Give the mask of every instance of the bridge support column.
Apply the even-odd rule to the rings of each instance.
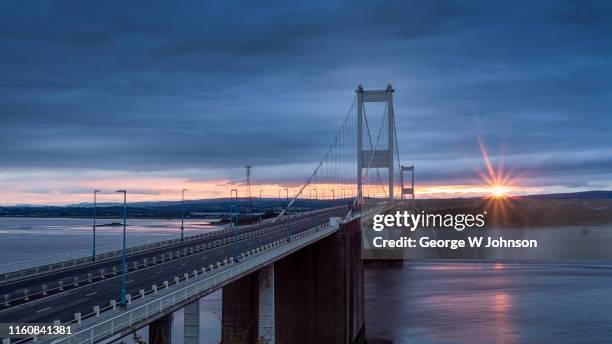
[[[172,314],[169,314],[160,318],[149,324],[149,344],[167,344],[171,343],[171,334]]]
[[[258,337],[263,338],[266,343],[273,344],[275,343],[275,313],[274,274],[274,265],[272,263],[259,271],[259,326]]]
[[[358,219],[342,226],[339,232],[280,260],[275,263],[276,340],[281,343],[355,343],[365,336],[364,298],[363,285],[363,264],[361,260],[361,223]]]
[[[200,299],[184,307],[184,344],[199,344],[200,318],[200,309],[199,305]]]
[[[361,223],[358,219],[342,226],[339,232],[300,250],[274,263],[223,287],[222,324],[222,343],[255,343],[261,337],[271,343],[354,343],[365,337],[363,278],[363,264],[361,258]]]
[[[259,295],[259,272],[257,271],[246,276],[223,287],[222,296],[222,343],[255,343],[258,336],[258,317]]]

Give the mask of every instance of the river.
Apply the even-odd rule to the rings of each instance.
[[[402,269],[377,267],[370,267],[365,271],[366,335],[370,344],[385,343],[607,343],[612,342],[612,261],[607,263],[600,261],[502,263],[475,261],[443,261],[405,261]]]
[[[422,259],[404,262],[402,268],[368,267],[365,272],[366,330],[368,343],[608,343],[612,342],[612,260],[599,259],[550,260],[516,260],[506,261]],[[91,248],[91,221],[87,219],[56,219],[0,218],[0,264],[36,258],[78,250],[85,251]],[[128,240],[130,245],[178,237],[180,220],[137,220],[129,219]],[[202,343],[218,343],[220,335],[220,291],[204,299],[201,304],[201,315],[204,320],[201,330]],[[98,227],[97,239],[100,246],[119,247],[123,227]],[[186,235],[215,229],[206,220],[187,220]],[[118,220],[98,220],[102,224],[110,223]],[[611,229],[609,234],[601,234],[612,238]],[[581,229],[582,238],[585,232]]]

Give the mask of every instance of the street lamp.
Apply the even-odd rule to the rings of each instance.
[[[127,208],[126,204],[127,190],[117,190],[116,193],[123,193],[124,198],[123,215],[123,233],[122,256],[122,269],[121,292],[121,303],[124,307],[126,304],[126,272],[127,268],[126,259],[126,226]]]
[[[94,193],[93,213],[93,234],[92,255],[92,260],[95,261],[96,255],[96,214],[97,194],[101,191],[97,190],[94,190],[93,195]]]
[[[240,259],[240,236],[239,231],[238,210],[236,207],[236,224],[234,225],[235,243],[234,247],[235,253],[235,258],[238,262]]]
[[[184,239],[184,199],[185,191],[188,189],[183,188],[182,191],[181,211],[181,241],[185,240]]]
[[[283,188],[285,189],[279,189],[279,194],[278,199],[279,197],[279,202],[282,212],[282,208],[286,207],[288,204],[288,188]],[[281,197],[282,191],[285,191],[286,193],[286,199],[285,203],[282,202]]]
[[[282,209],[280,210],[282,213],[283,204],[281,200],[281,197],[282,189],[279,189],[278,192],[278,197],[279,207]]]
[[[238,197],[238,189],[231,189],[231,200],[235,196],[236,204],[230,206],[230,218],[232,226],[234,230],[235,240],[234,238],[235,244],[235,255],[237,262],[239,259],[240,251],[240,247],[239,238],[240,240],[238,229],[239,224],[239,220]],[[235,210],[235,216],[233,215]],[[234,221],[234,216],[235,218],[235,224]]]
[[[234,229],[234,234],[235,238],[234,239],[235,243],[234,248],[235,258],[238,262],[240,258],[240,241],[239,226],[238,207],[236,204],[235,211],[235,224],[233,225]]]

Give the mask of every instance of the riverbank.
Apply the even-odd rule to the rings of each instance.
[[[486,226],[510,226],[514,227],[533,226],[558,226],[608,224],[612,223],[612,199],[559,199],[520,197],[509,197],[507,198],[486,199],[480,198],[445,199],[417,199],[408,204],[418,211],[433,212],[443,214],[476,214],[487,213]]]

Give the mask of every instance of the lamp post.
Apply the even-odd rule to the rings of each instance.
[[[126,226],[127,208],[126,204],[127,190],[117,190],[116,193],[123,193],[124,198],[123,215],[123,232],[122,255],[122,269],[121,292],[121,303],[124,307],[126,304],[126,272],[127,268],[126,259]]]
[[[283,204],[281,200],[281,197],[282,189],[279,189],[278,192],[278,199],[280,210],[278,210],[282,212]]]
[[[239,225],[238,212],[237,206],[236,208],[236,218],[235,216],[236,223],[234,227],[235,229],[235,259],[238,261],[240,258],[240,237],[238,229]]]
[[[96,253],[96,213],[97,195],[100,191],[98,190],[94,190],[93,195],[94,193],[93,212],[93,234],[92,255],[92,260],[95,261]]]
[[[285,205],[283,206],[287,206],[289,202],[288,198],[289,193],[288,190],[289,192],[288,188],[285,188],[284,190],[286,193],[286,198]]]
[[[230,218],[232,226],[234,230],[234,239],[235,243],[234,248],[235,258],[238,262],[240,253],[240,245],[239,238],[240,240],[238,229],[239,224],[238,203],[238,189],[231,189],[231,198],[232,200],[235,193],[235,197],[236,203],[235,205],[231,205],[230,210]]]
[[[182,191],[181,210],[181,241],[185,240],[184,239],[184,199],[185,191],[188,189],[183,188]]]

